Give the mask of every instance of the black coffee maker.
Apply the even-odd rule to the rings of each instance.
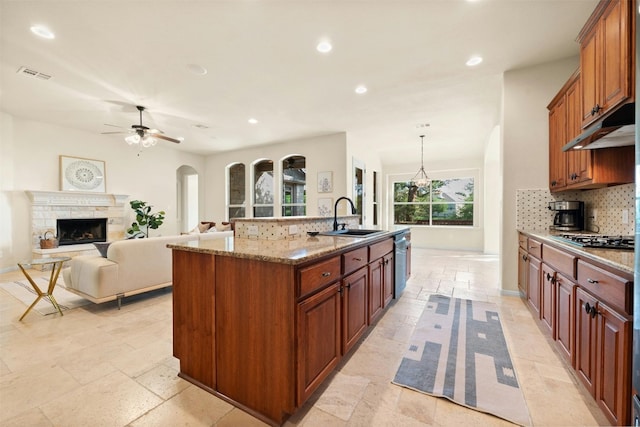
[[[553,224],[549,227],[551,230],[566,231],[580,231],[584,229],[584,203],[580,201],[556,201],[554,202],[550,202],[548,208],[551,210],[556,212],[554,217]]]

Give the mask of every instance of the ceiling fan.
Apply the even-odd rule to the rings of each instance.
[[[182,140],[173,138],[163,135],[163,132],[157,129],[150,129],[142,124],[142,113],[146,108],[142,106],[136,106],[140,115],[140,123],[132,125],[130,129],[125,132],[121,131],[115,132],[102,132],[102,134],[131,134],[124,139],[129,145],[140,144],[146,148],[155,145],[157,142],[157,138],[175,143],[180,143]],[[107,126],[120,127],[118,128],[127,129],[116,125],[104,124]]]

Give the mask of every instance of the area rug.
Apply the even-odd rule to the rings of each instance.
[[[33,303],[37,297],[37,295],[33,288],[26,279],[17,281],[0,283],[1,288],[25,304],[25,309]],[[61,279],[59,277],[58,283],[54,289],[53,295],[63,311],[86,305],[91,302],[65,289]],[[47,297],[43,297],[29,313],[35,311],[43,315],[50,315],[58,312],[51,302]],[[46,291],[48,284],[48,277],[41,277],[33,279],[42,291]]]
[[[431,395],[446,398],[463,406],[494,415],[514,423],[527,426],[531,424],[529,413],[512,364],[496,306],[492,303],[453,298],[432,294],[417,324],[393,382],[398,385]]]

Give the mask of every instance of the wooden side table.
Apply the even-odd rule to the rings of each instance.
[[[53,291],[64,262],[69,261],[71,257],[58,257],[56,258],[47,258],[35,259],[30,262],[19,262],[18,265],[38,296],[36,299],[28,308],[20,318],[20,322],[28,313],[43,297],[47,297],[62,316],[63,314],[61,309],[53,295]],[[52,264],[51,274],[46,292],[41,291],[38,286],[25,269],[25,266],[43,266]]]

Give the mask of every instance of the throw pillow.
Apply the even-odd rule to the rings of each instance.
[[[204,233],[205,232],[210,228],[210,224],[207,222],[201,222],[197,227],[200,233]]]
[[[232,227],[230,222],[222,222],[220,226],[218,227],[217,228],[218,231],[227,231],[232,230]]]
[[[94,245],[97,249],[101,255],[102,257],[107,258],[107,252],[109,245],[113,242],[93,242]]]

